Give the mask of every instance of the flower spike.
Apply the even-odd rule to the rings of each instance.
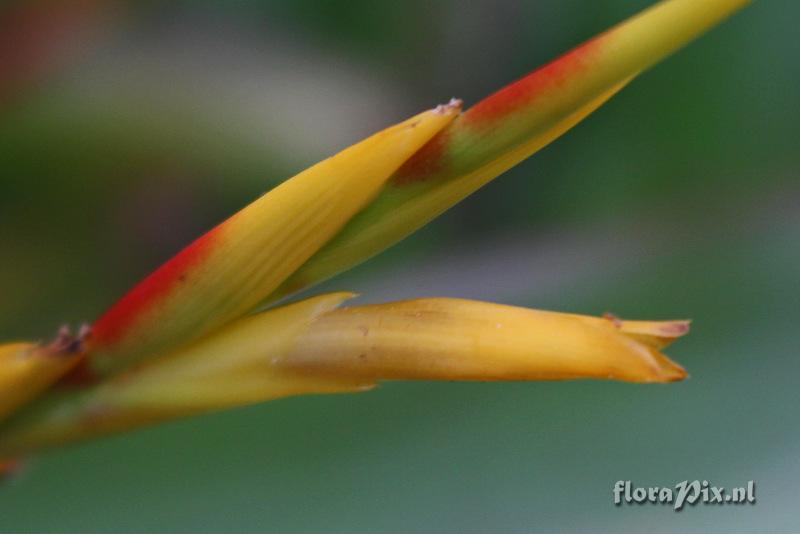
[[[352,294],[335,292],[253,314],[260,303],[273,301],[355,265],[408,235],[486,183],[570,129],[624,87],[636,75],[747,4],[747,0],[665,0],[496,93],[462,114],[457,100],[382,131],[286,181],[193,243],[140,283],[76,339],[65,334],[48,347],[29,343],[0,345],[0,461],[51,447],[187,416],[298,394],[364,391],[386,380],[554,380],[586,378],[657,384],[685,379],[685,370],[660,351],[690,330],[688,321],[627,321],[610,314],[600,317],[541,311],[459,299],[431,298],[364,306],[340,307]],[[77,365],[84,382],[57,380]]]

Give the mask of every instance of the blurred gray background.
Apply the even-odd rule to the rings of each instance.
[[[419,296],[456,296],[589,314],[611,311],[628,318],[693,318],[693,333],[668,351],[692,373],[685,383],[651,386],[598,382],[485,384],[391,383],[366,394],[294,398],[180,422],[54,452],[32,461],[22,476],[0,490],[0,532],[135,532],[156,531],[387,532],[790,531],[796,529],[800,449],[797,330],[800,313],[800,155],[797,150],[800,90],[798,2],[775,0],[756,4],[643,76],[576,129],[393,249],[318,289],[351,289],[372,301]],[[48,338],[61,323],[92,320],[140,278],[200,233],[288,176],[388,124],[455,96],[471,103],[651,3],[631,0],[353,1],[116,2],[64,0],[57,2],[4,2],[0,8],[0,339]],[[612,505],[612,486],[620,479],[642,486],[673,485],[687,478],[729,487],[756,480],[758,504],[751,506],[695,506],[677,513],[664,505]]]

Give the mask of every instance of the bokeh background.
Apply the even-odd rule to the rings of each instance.
[[[390,251],[323,286],[361,291],[365,302],[417,296],[457,296],[584,313],[612,312],[630,318],[694,318],[694,332],[669,351],[693,376],[684,383],[654,386],[599,382],[486,384],[390,383],[368,394],[294,398],[158,427],[46,454],[0,491],[0,532],[186,531],[359,532],[698,531],[789,531],[800,527],[797,506],[800,475],[799,387],[800,255],[800,78],[799,3],[775,0],[757,4],[646,74],[577,128]],[[401,2],[310,0],[243,2],[143,2],[62,0],[0,4],[0,339],[50,337],[61,323],[90,320],[183,244],[288,176],[380,128],[456,95],[470,103],[651,3],[631,0],[412,0]],[[702,478],[726,487],[757,481],[755,506],[697,506],[678,513],[663,505],[612,506],[612,486],[620,478],[646,487]]]

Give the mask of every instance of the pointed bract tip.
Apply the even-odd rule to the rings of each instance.
[[[460,112],[463,106],[463,100],[456,98],[451,98],[447,104],[440,104],[433,109],[434,113],[441,114],[446,114],[456,112]]]
[[[659,354],[658,361],[660,368],[659,374],[661,379],[660,382],[666,383],[682,381],[689,377],[687,370],[663,354]]]
[[[91,327],[87,324],[83,324],[79,329],[77,333],[73,335],[69,325],[62,325],[59,329],[54,340],[47,345],[46,349],[50,354],[59,356],[74,355],[84,353],[86,349],[86,342],[91,334]]]
[[[684,336],[690,332],[691,320],[644,321],[638,321],[622,320],[606,313],[605,318],[612,321],[615,327],[628,337],[635,339],[648,345],[660,349],[668,346],[679,338]]]

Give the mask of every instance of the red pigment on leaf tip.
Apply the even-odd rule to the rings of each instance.
[[[462,126],[469,127],[482,127],[513,113],[548,91],[561,85],[576,73],[591,65],[590,59],[594,56],[604,39],[604,34],[592,39],[519,80],[505,87],[481,101],[458,117],[444,130],[435,136],[400,167],[392,179],[392,184],[400,186],[406,185],[424,180],[444,170],[447,165],[446,156],[452,133]]]
[[[602,35],[590,40],[524,77],[494,93],[466,111],[463,116],[465,125],[474,126],[482,126],[487,123],[500,119],[529,104],[538,97],[559,86],[569,79],[573,75],[589,66],[591,57],[595,55],[599,46],[604,40]]]
[[[400,186],[409,184],[430,176],[442,170],[444,166],[444,157],[446,152],[446,148],[450,140],[449,131],[446,129],[441,131],[430,140],[419,150],[410,157],[396,172],[391,180],[392,184]]]
[[[92,327],[90,343],[92,349],[109,346],[121,340],[141,316],[145,312],[169,295],[174,286],[184,282],[190,274],[190,270],[205,259],[214,248],[218,237],[218,233],[222,226],[218,226],[195,241],[165,263],[137,285],[105,313]]]

